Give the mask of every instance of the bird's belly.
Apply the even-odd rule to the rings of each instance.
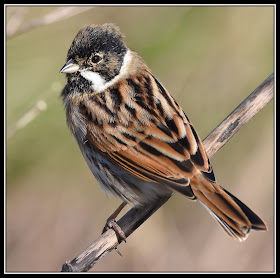
[[[90,169],[99,183],[102,190],[108,195],[112,194],[126,202],[132,206],[141,206],[146,204],[152,202],[160,196],[170,194],[171,190],[164,185],[155,182],[151,182],[145,181],[135,176],[116,166],[102,156],[98,153],[93,151],[92,149],[84,148],[83,155]]]

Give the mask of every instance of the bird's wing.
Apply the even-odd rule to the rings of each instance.
[[[86,138],[93,148],[114,164],[141,179],[166,184],[183,193],[185,187],[189,184],[190,178],[198,172],[203,173],[208,180],[215,181],[214,175],[201,141],[191,123],[180,107],[167,91],[151,73],[146,72],[139,76],[119,82],[117,86],[108,89],[104,92],[93,95],[80,102],[80,112],[87,123],[87,133]]]

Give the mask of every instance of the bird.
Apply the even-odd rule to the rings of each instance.
[[[217,183],[213,170],[201,140],[192,123],[180,106],[149,68],[144,61],[137,53],[126,46],[125,37],[117,26],[111,23],[88,25],[79,30],[68,51],[66,61],[60,72],[66,74],[67,82],[61,92],[61,96],[66,114],[67,123],[78,144],[84,158],[103,191],[109,195],[113,195],[121,199],[122,203],[117,209],[107,220],[107,228],[113,228],[124,241],[126,236],[116,223],[115,218],[126,204],[135,207],[142,207],[156,201],[161,197],[169,194],[178,193],[201,204],[220,225],[228,235],[240,241],[245,240],[251,230],[261,230],[266,231],[267,227],[263,220],[237,198]]]

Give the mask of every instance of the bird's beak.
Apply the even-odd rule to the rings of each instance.
[[[61,68],[60,73],[74,73],[78,71],[79,69],[79,65],[75,64],[72,59],[71,59],[67,61],[65,65]]]

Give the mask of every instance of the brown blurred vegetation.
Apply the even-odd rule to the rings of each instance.
[[[47,109],[43,111],[30,123],[6,140],[6,271],[60,271],[62,263],[73,258],[99,236],[106,219],[121,201],[106,197],[97,185],[65,123],[65,116],[59,94],[66,78],[58,72],[65,62],[67,51],[78,30],[85,25],[112,22],[118,25],[126,37],[127,45],[141,55],[156,75],[181,105],[194,124],[202,139],[263,81],[273,72],[274,66],[274,7],[259,6],[195,7],[103,7],[99,6],[60,21],[30,29],[6,38],[6,131],[13,129],[17,121],[40,100],[46,101]],[[258,271],[265,272],[274,270],[274,213],[273,209],[274,193],[273,103],[271,102],[226,145],[211,160],[218,183],[238,197],[264,219],[269,228],[268,232],[252,232],[246,242],[240,243],[228,237],[205,210],[197,204],[177,194],[119,247],[123,258],[114,251],[97,264],[91,271]],[[25,23],[54,11],[60,7],[25,7],[7,6],[6,11],[6,22],[17,12],[22,13],[22,22]]]

